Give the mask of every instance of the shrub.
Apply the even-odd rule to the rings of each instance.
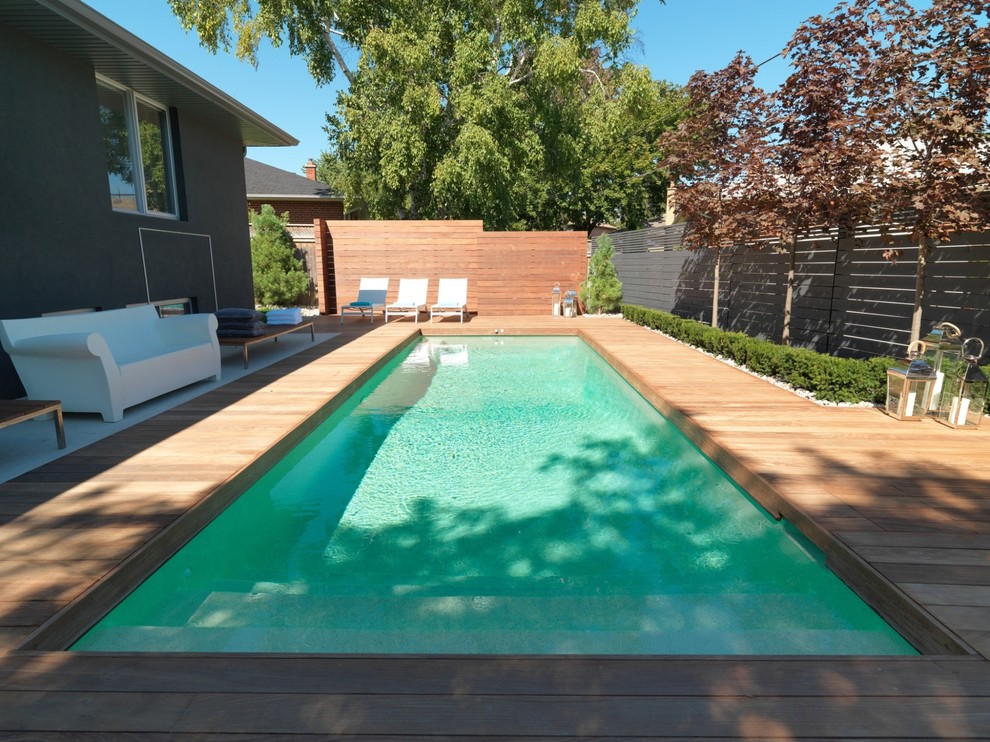
[[[288,213],[278,216],[271,204],[263,204],[260,212],[250,211],[250,217],[253,233],[251,240],[251,251],[255,302],[260,305],[285,306],[292,305],[309,286],[309,278],[300,260],[295,257],[295,247],[287,231]]]
[[[610,238],[606,235],[599,238],[598,245],[589,262],[588,275],[579,288],[579,297],[588,313],[613,313],[619,310],[622,297],[622,286],[613,263],[614,247]]]
[[[887,369],[894,361],[888,357],[877,357],[865,360],[833,357],[806,349],[778,345],[770,341],[752,338],[742,333],[724,331],[693,320],[681,318],[669,313],[624,303],[621,307],[624,317],[631,322],[657,330],[686,343],[733,361],[755,373],[784,381],[795,388],[811,392],[821,401],[849,403],[866,402],[881,404],[885,401]]]

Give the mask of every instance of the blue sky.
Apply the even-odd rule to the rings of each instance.
[[[200,47],[195,33],[184,33],[165,0],[84,0],[87,4],[300,140],[298,147],[249,148],[248,157],[293,172],[300,172],[308,157],[316,158],[326,148],[325,113],[334,109],[338,84],[344,84],[342,75],[333,85],[318,88],[313,82],[302,59],[291,57],[286,48],[262,48],[257,70],[225,53],[212,54]],[[638,42],[630,55],[631,61],[648,66],[654,77],[683,85],[697,68],[711,71],[724,67],[741,48],[759,64],[779,52],[801,22],[812,15],[829,13],[839,0],[668,0],[665,6],[654,0],[642,0],[634,25]],[[762,67],[758,82],[767,89],[776,87],[787,75],[787,63],[777,58]]]

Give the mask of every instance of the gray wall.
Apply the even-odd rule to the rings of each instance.
[[[894,236],[901,254],[895,264],[882,257],[886,245],[873,230],[863,228],[852,238],[838,239],[829,233],[799,241],[791,332],[792,344],[831,354],[858,357],[877,355],[904,355],[910,335],[918,251],[903,234]],[[712,307],[714,251],[677,249],[683,236],[683,225],[611,234],[616,250],[615,264],[624,289],[624,302],[662,310],[710,323]],[[937,246],[929,263],[922,327],[923,334],[941,320],[958,324],[966,337],[979,336],[990,344],[990,236],[983,234],[959,234],[949,244]],[[718,327],[776,341],[781,338],[787,257],[768,247],[760,251],[738,247],[722,253]]]
[[[120,213],[111,210],[98,108],[94,69],[0,23],[0,202],[0,318],[31,317],[47,312],[87,307],[115,308],[152,299],[195,297],[199,311],[210,312],[220,306],[253,306],[242,145],[239,137],[213,130],[180,110],[173,112],[174,135],[180,143],[178,158],[185,206],[179,220]],[[24,392],[6,355],[0,350],[0,398],[18,397]]]

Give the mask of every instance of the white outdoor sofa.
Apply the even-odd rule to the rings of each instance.
[[[160,318],[154,306],[144,305],[124,309],[19,319],[0,320],[0,344],[9,355],[29,398],[60,400],[65,412],[99,412],[108,423],[122,420],[124,409],[201,380],[219,380],[221,373],[220,347],[216,333],[217,321],[213,314],[197,314]]]

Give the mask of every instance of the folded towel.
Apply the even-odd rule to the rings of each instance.
[[[269,310],[267,314],[267,323],[270,325],[296,325],[302,323],[302,313],[300,308],[292,308],[288,309],[279,309]]]
[[[369,307],[373,306],[373,303],[369,301],[352,301],[345,306],[357,308],[364,307]]]

